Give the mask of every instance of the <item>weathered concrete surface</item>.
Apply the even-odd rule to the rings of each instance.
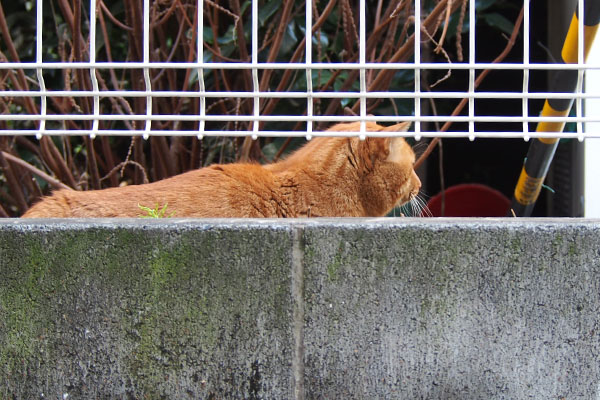
[[[278,227],[252,228],[242,225],[217,225],[202,223],[92,222],[5,223],[0,223],[0,355],[0,398],[34,399],[39,398],[138,398],[257,398],[267,393],[276,398],[292,398],[292,377],[290,373],[292,340],[289,328],[291,320],[290,259],[291,237],[288,230]]]
[[[351,229],[321,226],[306,230],[305,287],[306,306],[305,361],[307,398],[495,399],[570,399],[574,398],[597,399],[600,380],[600,226],[594,223],[563,221],[557,223],[531,222],[428,222],[398,226],[356,226]]]
[[[0,398],[134,398],[363,399],[380,398],[433,399],[598,398],[600,390],[600,222],[585,220],[338,219],[340,220],[203,220],[0,221]]]

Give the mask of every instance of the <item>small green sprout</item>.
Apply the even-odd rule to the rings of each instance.
[[[171,218],[176,212],[172,212],[167,215],[167,210],[168,202],[162,208],[157,204],[152,208],[141,205],[138,203],[139,208],[147,214],[145,215],[140,215],[139,218]]]

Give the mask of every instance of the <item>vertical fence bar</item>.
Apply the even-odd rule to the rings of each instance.
[[[582,67],[585,63],[585,56],[584,52],[585,36],[584,23],[586,10],[585,9],[583,0],[578,0],[578,6],[579,14],[577,31],[578,29],[578,38],[582,38],[577,42],[577,63],[579,67],[577,77],[577,84],[575,89],[575,93],[580,94],[583,92],[583,85],[584,69]],[[580,118],[582,115],[583,107],[582,98],[578,96],[575,101],[576,103],[576,117]],[[579,141],[583,141],[583,123],[579,120],[576,124],[576,128]],[[590,2],[595,0],[586,0]]]
[[[43,67],[38,67],[36,70],[40,93],[40,119],[38,129],[36,136],[40,140],[46,129],[46,122],[45,118],[47,114],[47,100],[45,82],[43,76]],[[43,0],[38,0],[36,4],[36,61],[40,66],[43,61],[43,39],[42,35],[43,31]]]
[[[360,140],[364,140],[366,137],[366,123],[364,119],[367,115],[367,100],[365,95],[367,90],[366,79],[366,0],[359,0],[359,57],[360,69],[359,73],[360,87],[360,118],[361,116],[360,125]]]
[[[307,140],[311,140],[313,129],[313,101],[312,92],[313,94],[312,76],[313,72],[312,67],[312,0],[306,0],[305,19],[305,60],[306,64],[307,96],[307,115],[306,136]]]
[[[259,131],[259,123],[258,119],[260,116],[260,90],[258,76],[258,0],[252,0],[252,40],[251,44],[252,48],[252,76],[254,97],[253,98],[254,103],[253,106],[253,114],[256,119],[253,123],[253,128],[252,139],[257,139]]]
[[[600,170],[600,141],[597,137],[592,138],[594,132],[600,132],[600,122],[585,122],[586,139],[584,146],[584,217],[589,218],[600,218],[600,185],[598,185],[598,173]],[[585,99],[584,110],[587,115],[593,116],[596,110],[600,110],[600,68],[600,39],[594,43],[594,49],[590,51],[588,63],[596,68],[586,71],[585,84],[585,91],[593,95],[593,97]]]
[[[204,43],[203,39],[204,25],[204,14],[203,12],[204,0],[198,0],[197,5],[197,61],[200,66],[197,70],[200,95],[199,102],[199,112],[201,118],[199,122],[199,132],[197,136],[200,141],[203,137],[205,129],[206,103],[206,99],[205,95],[206,89],[204,78],[204,70],[202,66],[204,62]]]
[[[468,108],[469,120],[468,124],[469,138],[472,141],[475,137],[474,123],[473,119],[475,114],[474,105],[475,79],[475,64],[476,62],[475,45],[476,13],[474,0],[469,0],[469,62],[470,66],[469,71],[469,87]]]
[[[90,77],[94,93],[93,98],[93,110],[94,118],[92,122],[92,132],[89,137],[93,139],[97,135],[99,128],[99,117],[100,113],[99,98],[99,87],[97,78],[95,65],[96,61],[96,22],[97,14],[96,16],[97,7],[96,0],[90,0],[90,31],[89,35],[90,39],[89,49],[90,48],[89,60],[92,65],[90,68]]]
[[[419,95],[421,91],[420,89],[421,85],[421,66],[420,68],[421,60],[421,0],[415,0],[414,11],[414,62],[415,66],[414,73],[414,90],[415,94],[414,103],[414,114],[416,119],[414,125],[415,139],[420,140],[421,124],[420,118],[421,116],[421,99]]]
[[[530,35],[530,0],[524,0],[523,38],[523,83],[522,114],[523,118],[527,118],[529,114],[528,109],[529,93],[528,89],[529,85],[530,72],[529,68],[530,58],[530,45],[529,41]],[[529,123],[525,120],[523,123],[523,133],[525,142],[529,140]]]
[[[151,119],[152,115],[152,89],[149,69],[150,57],[150,28],[149,30],[150,22],[150,7],[149,0],[144,0],[143,33],[143,65],[144,63],[143,73],[146,91],[146,117],[144,134],[143,135],[144,139],[148,139],[151,131],[151,127],[152,123]]]

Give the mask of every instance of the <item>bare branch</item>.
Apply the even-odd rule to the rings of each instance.
[[[6,152],[2,151],[2,155],[9,161],[22,167],[26,169],[32,173],[47,181],[52,187],[59,189],[74,190],[72,188],[49,175],[44,172],[36,167]]]

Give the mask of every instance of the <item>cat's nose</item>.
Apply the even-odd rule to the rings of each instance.
[[[418,193],[421,187],[421,182],[418,176],[414,170],[412,171],[414,186],[415,186],[414,190]]]

